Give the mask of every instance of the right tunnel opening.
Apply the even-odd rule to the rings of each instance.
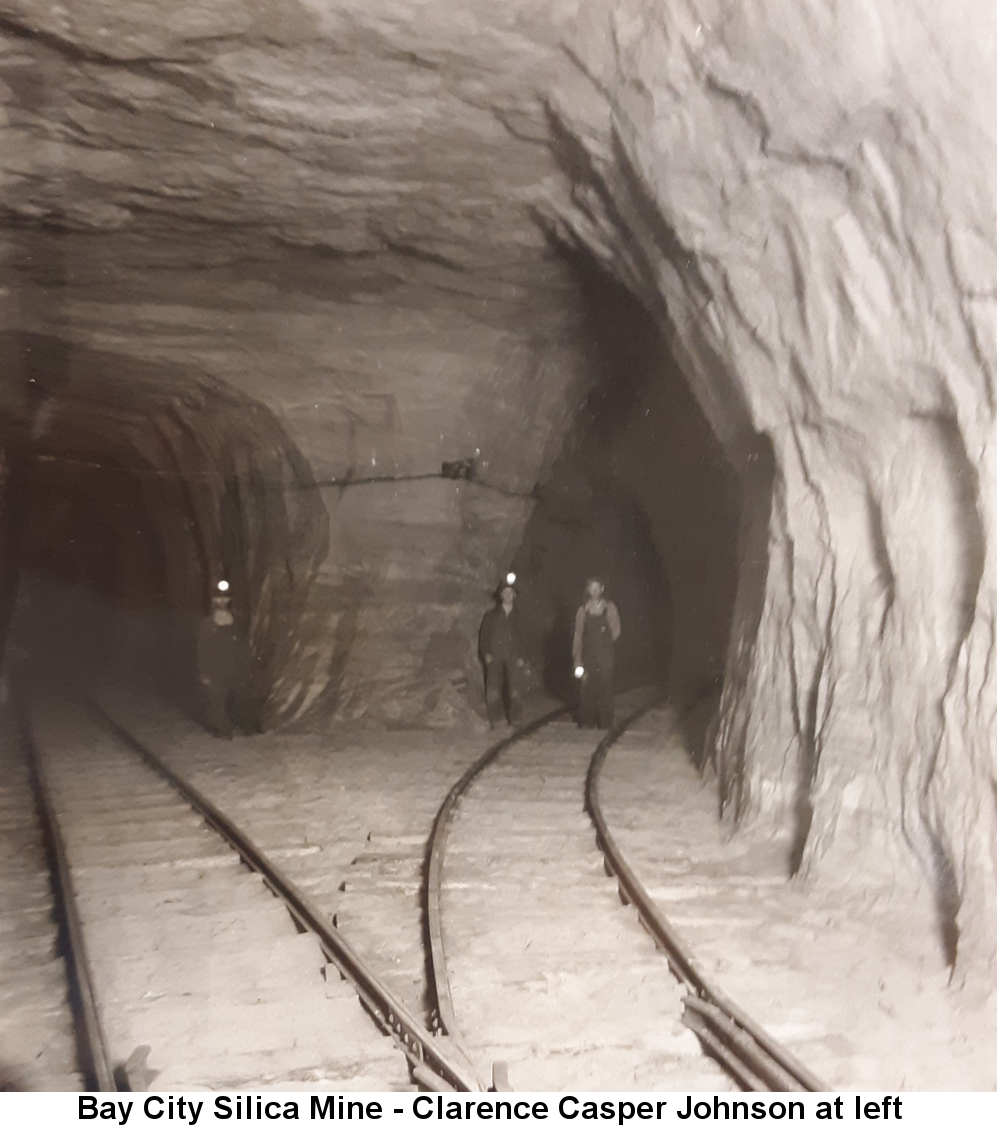
[[[573,622],[588,577],[598,576],[606,584],[606,594],[619,608],[623,629],[616,652],[615,681],[618,688],[653,682],[663,684],[680,712],[700,705],[690,738],[700,758],[704,728],[719,702],[738,587],[741,489],[738,477],[673,356],[664,330],[633,294],[584,253],[567,254],[581,300],[580,338],[584,360],[581,402],[556,460],[536,490],[537,501],[513,564],[521,589],[520,604],[529,633],[527,648],[538,684],[560,700],[575,700],[570,661]]]

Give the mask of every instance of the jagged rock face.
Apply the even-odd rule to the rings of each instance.
[[[539,184],[551,171],[536,94],[557,50],[558,5],[522,2],[497,7],[477,0],[460,8],[396,3],[330,3],[326,0],[187,0],[162,13],[145,3],[4,1],[0,8],[6,109],[4,206],[19,216],[53,218],[86,229],[117,231],[158,220],[173,231],[179,219],[261,230],[289,243],[352,255],[407,250],[477,268],[526,268],[544,240],[521,205],[536,198]]]
[[[572,199],[553,203],[563,233],[590,248],[670,323],[684,369],[746,485],[741,588],[716,751],[727,801],[740,813],[795,832],[795,853],[805,867],[823,855],[855,873],[877,859],[893,868],[910,843],[937,880],[942,917],[959,900],[960,954],[984,965],[993,961],[997,882],[993,733],[997,698],[991,662],[995,629],[994,375],[997,277],[993,44],[997,17],[983,5],[770,1],[749,5],[700,0],[668,6],[624,0],[612,12],[593,2],[574,41],[581,62],[576,82],[558,93],[562,155],[579,176]]]

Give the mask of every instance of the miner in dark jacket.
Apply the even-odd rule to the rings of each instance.
[[[522,655],[519,613],[515,606],[516,590],[508,580],[499,590],[495,605],[484,615],[479,636],[479,655],[484,665],[486,702],[490,726],[495,727],[506,718],[511,725],[519,725],[522,709],[522,682],[524,663]]]
[[[251,654],[248,642],[237,626],[231,610],[231,601],[227,582],[220,582],[212,600],[212,613],[203,620],[199,631],[197,657],[200,680],[206,694],[207,727],[219,736],[231,738],[236,727],[248,733],[258,731],[259,727],[252,689]]]

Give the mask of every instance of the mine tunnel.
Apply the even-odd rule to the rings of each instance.
[[[8,2],[0,22],[0,706],[0,760],[18,877],[33,877],[61,908],[50,855],[60,821],[80,897],[97,923],[96,997],[107,1007],[114,1061],[102,1078],[92,1057],[19,1050],[18,1017],[0,1008],[0,1081],[111,1082],[178,1090],[235,1081],[471,1089],[553,1088],[616,1084],[710,1092],[765,1083],[845,1091],[965,1080],[991,1090],[997,893],[993,530],[997,264],[991,118],[993,15],[884,0],[848,9],[822,1],[665,5],[639,0],[437,4],[186,0],[156,24],[141,4]],[[175,898],[234,981],[214,1015],[214,982],[114,950],[174,929],[160,915]],[[656,916],[630,874],[696,953],[669,956],[685,987],[627,983],[612,1057],[591,1024],[642,964]],[[616,681],[594,727],[580,727],[586,671],[573,657],[573,629],[591,577],[614,607],[590,606]],[[741,996],[772,1034],[777,1065],[716,1068],[739,1023],[723,1011]],[[345,1052],[298,1054],[290,1019],[345,1035],[353,1007],[372,1028],[355,1076]],[[508,705],[488,697],[479,631],[510,575],[516,591],[499,619]],[[245,1018],[228,1062],[197,1044],[205,1015]],[[336,979],[358,985],[329,925],[361,953],[381,997],[340,996]],[[666,1061],[693,1076],[663,1076],[647,1042],[656,1011],[675,1022]],[[288,874],[264,873],[279,915],[241,874],[272,851]],[[252,845],[212,841],[199,801],[247,835]],[[412,1026],[390,1058],[378,1044],[400,1001]],[[65,922],[35,948],[70,963]],[[137,797],[162,821],[114,824]],[[444,1030],[460,1058],[418,1061]],[[33,880],[21,892],[26,935],[38,928]],[[133,931],[118,934],[101,876]]]
[[[39,335],[8,335],[3,343],[8,372],[19,370],[28,394],[8,420],[4,490],[6,517],[4,584],[12,641],[35,670],[86,681],[137,682],[195,715],[201,714],[196,635],[220,581],[231,588],[233,613],[253,650],[252,694],[265,710],[278,658],[295,646],[295,616],[312,561],[323,548],[325,515],[305,465],[270,412],[217,384],[83,349]],[[285,478],[293,506],[289,516],[283,492]]]
[[[325,546],[326,507],[309,465],[268,409],[180,367],[153,367],[41,335],[7,335],[7,372],[20,372],[27,396],[8,423],[6,506],[10,515],[5,584],[17,590],[13,631],[54,669],[141,680],[198,716],[197,635],[219,581],[229,582],[239,630],[251,638],[253,693],[269,722],[279,722],[274,693],[287,679],[280,666],[301,657],[310,625],[303,611]],[[618,687],[660,683],[681,703],[719,693],[735,593],[738,510],[738,481],[671,356],[661,330],[637,300],[589,259],[560,250],[576,292],[576,343],[581,359],[558,452],[529,492],[529,512],[507,564],[518,576],[530,691],[572,704],[578,697],[571,674],[571,629],[588,577],[602,577],[625,625],[615,673]],[[492,493],[486,472],[468,490]],[[431,660],[422,677],[440,679]],[[358,609],[346,608],[342,620],[356,620]],[[471,695],[466,710],[481,710]],[[368,574],[377,563],[358,564]]]
[[[531,653],[541,668],[545,687],[557,697],[571,701],[570,636],[587,577],[602,578],[627,627],[619,645],[616,673],[619,686],[659,682],[677,703],[690,704],[719,697],[736,592],[740,492],[738,479],[673,358],[660,327],[637,299],[586,256],[568,255],[583,311],[578,333],[585,355],[587,388],[554,463],[535,490],[537,501],[511,565],[522,582],[522,607],[529,617]]]

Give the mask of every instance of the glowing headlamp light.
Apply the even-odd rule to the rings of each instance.
[[[581,679],[584,675],[584,667],[580,665],[575,667],[574,672],[575,677]]]

